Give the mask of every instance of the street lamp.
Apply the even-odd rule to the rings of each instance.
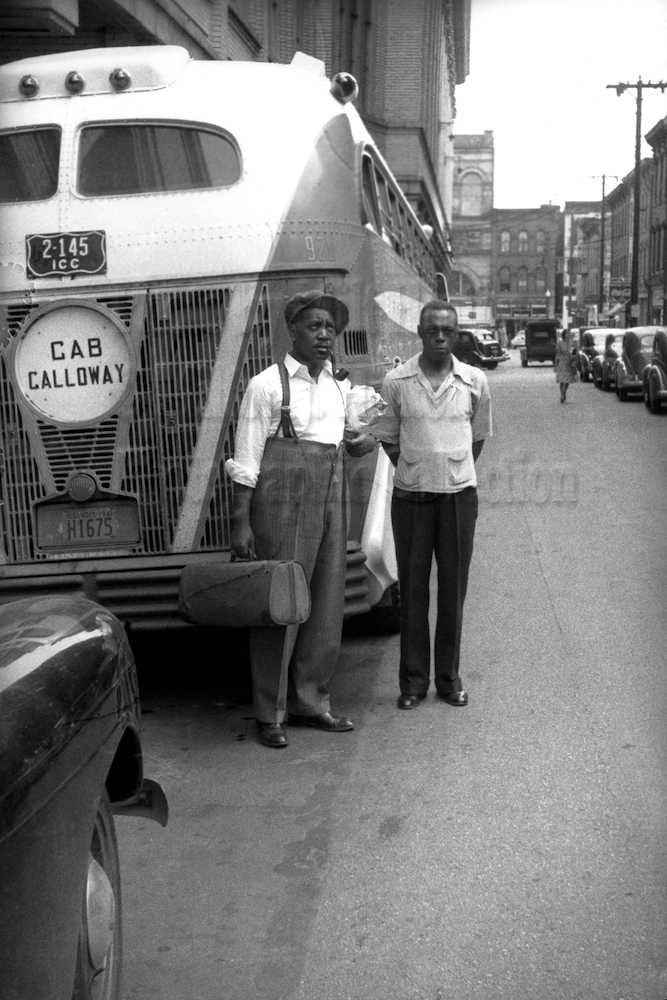
[[[549,319],[550,317],[550,304],[552,292],[547,288],[545,292],[546,306],[546,318]]]

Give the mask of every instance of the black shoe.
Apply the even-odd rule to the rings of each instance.
[[[444,693],[439,696],[442,698],[449,704],[456,707],[465,707],[468,703],[468,693],[464,690],[461,691]]]
[[[258,730],[258,737],[260,742],[264,745],[276,748],[286,747],[288,744],[286,733],[281,724],[273,723],[267,723],[257,720],[256,723]]]
[[[425,699],[425,695],[420,696],[418,695],[407,695],[403,694],[398,697],[397,705],[399,709],[412,709],[416,707]]]
[[[288,721],[291,726],[311,726],[329,732],[339,732],[352,730],[354,726],[353,722],[349,719],[345,717],[337,717],[328,712],[323,714],[304,716],[290,714]]]

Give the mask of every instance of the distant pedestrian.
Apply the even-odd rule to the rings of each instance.
[[[569,331],[566,329],[562,331],[561,339],[557,344],[554,364],[556,376],[556,381],[560,388],[560,398],[561,404],[565,402],[569,384],[576,381],[577,377],[577,368],[576,351],[571,347]]]
[[[401,625],[398,708],[415,709],[426,696],[430,682],[429,602],[431,569],[434,553],[437,566],[437,615],[434,652],[434,678],[436,691],[448,704],[464,707],[469,700],[459,675],[459,666],[463,611],[478,507],[475,463],[491,430],[491,406],[487,377],[482,371],[459,361],[452,353],[458,330],[457,312],[450,303],[437,300],[423,306],[417,330],[423,350],[387,374],[381,391],[389,406],[373,429],[395,467],[392,515],[401,601]]]

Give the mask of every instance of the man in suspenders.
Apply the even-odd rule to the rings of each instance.
[[[285,306],[285,320],[293,344],[283,363],[273,365],[250,380],[240,409],[234,458],[227,461],[226,470],[235,482],[231,545],[232,555],[242,559],[291,559],[302,564],[310,586],[312,612],[304,624],[251,629],[250,646],[254,706],[260,743],[277,749],[289,743],[283,725],[289,709],[289,724],[312,726],[331,733],[353,729],[351,720],[331,714],[327,687],[339,654],[343,619],[347,531],[345,500],[343,450],[356,457],[371,452],[377,443],[370,435],[345,433],[345,396],[351,385],[347,379],[336,381],[330,359],[335,338],[348,323],[348,310],[341,300],[317,290],[295,294]]]

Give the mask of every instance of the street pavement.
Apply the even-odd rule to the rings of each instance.
[[[432,695],[413,712],[396,709],[398,637],[346,637],[332,690],[334,710],[355,719],[354,732],[330,735],[309,729],[289,729],[290,746],[277,752],[256,743],[251,705],[241,701],[248,665],[230,637],[155,637],[138,650],[144,717],[145,772],[166,787],[172,814],[167,828],[122,817],[117,822],[123,878],[126,1000],[667,1000],[667,549],[665,523],[667,484],[667,413],[652,416],[640,400],[621,403],[615,396],[577,382],[561,405],[551,366],[522,368],[515,357],[488,375],[494,403],[494,434],[479,459],[480,511],[465,619],[461,670],[470,706],[454,709]]]

